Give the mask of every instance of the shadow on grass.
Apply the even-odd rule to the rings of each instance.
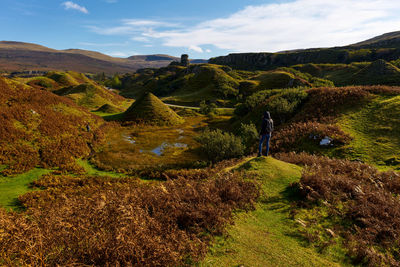
[[[104,116],[103,119],[107,121],[123,121],[124,119],[124,112],[123,112],[121,113],[120,113],[112,115]]]
[[[26,211],[26,208],[21,202],[18,198],[14,198],[11,202],[8,208],[10,209],[8,210],[11,210],[15,212],[21,212]]]

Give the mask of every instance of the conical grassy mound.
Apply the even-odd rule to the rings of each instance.
[[[113,105],[109,104],[105,104],[96,110],[94,111],[98,112],[109,113],[111,114],[112,113],[118,113],[122,111],[121,109]]]
[[[112,104],[118,106],[124,100],[122,96],[117,95],[94,83],[86,83],[75,86],[65,87],[52,92],[58,95],[62,96],[66,96],[71,99],[76,103],[81,106],[88,108],[95,109],[99,108],[105,104]]]
[[[152,124],[157,125],[174,125],[182,123],[183,119],[179,116],[159,99],[151,93],[146,93],[136,101],[131,106],[124,114],[124,119],[130,121],[134,121]]]
[[[378,84],[383,85],[400,85],[400,69],[386,61],[381,59],[371,63],[370,65],[362,69],[358,72],[352,77],[354,84],[365,85],[374,85]]]

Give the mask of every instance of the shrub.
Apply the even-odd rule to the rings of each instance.
[[[221,160],[243,156],[244,154],[245,147],[242,143],[242,139],[234,135],[229,133],[225,133],[218,129],[213,131],[208,129],[206,129],[200,136],[196,137],[196,141],[198,141],[201,145],[202,150],[207,156],[210,161],[216,162]]]
[[[322,122],[330,121],[337,116],[341,108],[352,105],[357,105],[362,101],[368,99],[370,93],[363,87],[360,86],[356,87],[332,88],[323,88],[311,89],[307,91],[309,97],[302,110],[299,114],[296,115],[295,120],[300,121],[314,120]]]
[[[351,139],[348,135],[343,132],[337,125],[329,124],[323,124],[316,122],[307,122],[305,123],[293,123],[286,126],[274,132],[272,136],[271,149],[274,151],[286,152],[293,151],[301,151],[305,149],[307,150],[305,146],[306,146],[307,141],[315,143],[316,146],[326,135],[333,139],[332,143],[336,146],[347,144]],[[314,150],[315,146],[310,149]]]
[[[257,107],[264,103],[270,97],[281,92],[281,90],[264,90],[255,93],[245,99],[245,101],[237,106],[235,110],[235,114],[239,116],[244,116],[255,109]]]
[[[239,93],[246,96],[253,94],[255,92],[259,82],[250,80],[244,80],[246,81],[241,81],[239,85]]]
[[[237,135],[241,138],[244,145],[246,154],[255,152],[257,147],[257,142],[259,138],[259,132],[258,132],[256,127],[253,123],[249,124],[244,124],[242,123],[237,133]]]
[[[331,225],[327,226],[327,221],[323,221],[324,227],[329,227],[344,239],[344,244],[347,248],[347,252],[357,264],[373,266],[398,266],[400,262],[398,251],[400,244],[399,240],[400,232],[400,201],[399,197],[400,191],[400,175],[395,172],[380,172],[376,169],[366,164],[309,155],[304,153],[299,154],[292,153],[276,155],[281,159],[289,162],[308,166],[302,176],[300,182],[297,186],[304,201],[299,202],[297,207],[305,207],[316,212],[321,209],[328,213],[324,215],[319,214],[309,221],[304,222],[310,227],[320,224],[322,219],[328,217]],[[326,228],[321,230],[325,232]]]
[[[112,78],[112,79],[105,81],[105,85],[109,87],[117,89],[121,89],[122,87],[122,83],[118,75],[119,74],[115,74]]]
[[[200,107],[199,111],[201,114],[208,115],[214,114],[216,111],[217,105],[214,103],[207,104],[204,100],[200,102]]]
[[[306,98],[307,98],[308,94],[304,90],[300,89],[291,90],[285,91],[277,95],[273,96],[267,101],[264,109],[269,110],[271,114],[275,119],[276,124],[281,124],[291,118],[303,103]]]
[[[244,181],[239,174],[226,173],[215,177],[206,176],[200,180],[186,179],[184,173],[177,179],[150,186],[131,178],[118,179],[95,177],[79,177],[47,175],[34,184],[47,190],[30,192],[19,199],[28,209],[22,213],[8,213],[0,208],[0,265],[15,266],[67,266],[71,265],[82,266],[90,265],[103,266],[184,266],[200,260],[207,253],[207,247],[213,235],[223,233],[226,225],[232,222],[232,212],[239,209],[249,210],[254,208],[254,203],[259,195],[259,190],[253,183]]]

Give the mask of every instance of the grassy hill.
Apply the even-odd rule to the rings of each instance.
[[[134,98],[143,93],[149,91],[160,97],[163,97],[163,101],[173,104],[178,104],[198,106],[201,101],[215,102],[219,105],[233,105],[239,95],[248,95],[261,90],[276,88],[291,88],[301,86],[311,87],[312,86],[332,86],[333,84],[329,81],[314,77],[308,74],[289,68],[284,68],[271,71],[258,71],[254,72],[244,71],[237,71],[227,67],[209,64],[199,64],[187,67],[177,66],[171,66],[163,68],[157,70],[149,69],[142,70],[132,75],[126,75],[121,78],[122,84],[121,94],[126,97],[130,97]]]
[[[400,146],[398,138],[400,134],[400,118],[399,113],[400,103],[398,99],[400,92],[399,87],[366,86],[335,88],[265,90],[254,94],[246,98],[235,110],[236,118],[232,122],[232,128],[237,129],[241,123],[246,124],[253,123],[259,126],[261,116],[265,110],[269,110],[275,122],[276,130],[272,138],[272,148],[275,152],[282,151],[306,151],[310,153],[322,154],[367,162],[383,169],[391,168],[398,169],[400,165],[396,151]],[[319,142],[326,136],[331,137],[333,142],[331,147],[320,147]]]
[[[92,83],[86,83],[75,86],[67,87],[54,91],[55,94],[62,96],[66,96],[71,99],[79,105],[88,108],[92,109],[96,109],[106,104],[118,106],[122,105],[124,101],[124,98],[114,93],[109,91],[103,87]]]
[[[151,93],[146,93],[134,102],[123,114],[124,120],[131,121],[141,122],[150,124],[163,125],[174,125],[182,123],[183,119],[179,116],[159,99]]]
[[[46,255],[45,264],[73,262],[81,264],[108,263],[169,265],[220,266],[329,266],[359,264],[379,265],[399,262],[395,242],[399,227],[395,214],[399,214],[397,173],[381,173],[372,167],[399,170],[400,164],[397,153],[400,143],[400,104],[398,87],[374,86],[262,89],[270,82],[278,82],[268,77],[284,76],[283,83],[297,79],[308,82],[314,77],[289,67],[273,71],[238,71],[215,65],[194,66],[191,74],[183,66],[158,70],[167,77],[174,77],[181,71],[204,85],[216,85],[206,77],[223,77],[220,82],[241,92],[234,118],[215,115],[205,116],[193,113],[185,115],[186,123],[158,98],[150,93],[143,94],[120,118],[151,124],[170,125],[166,127],[142,124],[113,122],[104,138],[103,120],[67,98],[54,95],[51,89],[42,90],[0,77],[0,117],[5,119],[0,125],[0,134],[5,137],[0,142],[0,170],[6,175],[22,173],[13,177],[0,177],[0,206],[17,207],[16,196],[25,209],[18,213],[8,213],[0,208],[0,227],[5,238],[0,239],[0,263],[37,263],[38,255]],[[267,109],[271,112],[276,127],[271,140],[271,155],[287,162],[268,157],[235,159],[208,165],[198,149],[202,144],[195,144],[195,137],[207,127],[234,131],[240,128],[257,135],[257,131],[249,122],[259,123],[261,113]],[[45,78],[43,82],[53,81],[55,90],[70,90],[70,94],[88,93],[85,76],[75,73],[57,73]],[[362,161],[370,165],[315,156],[311,154]],[[156,70],[144,70],[134,75],[149,75],[141,81],[154,77]],[[321,147],[319,142],[326,136],[332,137],[332,146]],[[105,104],[98,112],[113,110],[112,104]],[[20,244],[28,244],[36,249],[30,254],[23,253],[29,248]],[[316,73],[323,69],[317,64],[308,68]],[[49,169],[58,168],[63,172],[48,173]],[[167,157],[180,160],[170,165]],[[130,173],[133,177],[108,172]],[[31,192],[28,186],[32,181],[35,190]],[[91,133],[86,131],[87,123],[92,127]],[[137,168],[140,162],[145,163],[145,168]],[[59,228],[60,221],[69,226]],[[93,150],[100,141],[104,145]],[[139,251],[144,254],[137,255],[131,251]],[[62,87],[62,81],[71,86]],[[116,239],[114,233],[119,233],[120,238]],[[216,141],[216,151],[221,149]]]
[[[393,65],[383,60],[378,60],[373,62],[369,65],[359,71],[352,76],[351,80],[354,81],[354,84],[361,85],[370,85],[374,84],[389,85],[400,85],[400,69]]]
[[[81,73],[71,71],[65,72],[60,72],[52,71],[47,73],[45,77],[38,77],[21,79],[27,83],[27,84],[36,88],[47,90],[61,96],[65,96],[71,99],[79,105],[91,109],[97,109],[104,105],[108,105],[115,106],[121,110],[125,108],[126,104],[126,100],[119,95],[90,79],[85,75]]]
[[[96,110],[94,111],[96,112],[112,114],[114,114],[122,112],[123,110],[117,107],[110,104],[105,104],[103,105]]]
[[[269,157],[248,160],[237,169],[255,175],[264,195],[257,204],[256,210],[248,213],[241,213],[237,214],[234,225],[229,227],[226,235],[218,238],[203,261],[199,266],[319,266],[341,266],[338,262],[343,255],[340,251],[331,250],[321,254],[311,247],[307,247],[302,239],[298,234],[298,225],[290,217],[290,209],[292,200],[289,189],[291,184],[300,180],[301,174],[301,168],[295,165],[289,164]]]
[[[365,62],[346,64],[301,64],[292,66],[293,69],[321,78],[332,81],[336,86],[359,85],[400,85],[399,74],[399,69],[395,61],[388,62],[383,60],[378,60],[371,62]]]
[[[140,68],[153,67],[159,67],[166,66],[175,59],[171,57],[169,61],[162,58],[149,56],[129,58],[118,58],[105,55],[98,52],[78,49],[57,50],[48,48],[40,45],[28,43],[5,41],[0,41],[0,70],[9,72],[14,71],[37,70],[47,70],[67,71],[71,70],[86,73],[99,73],[104,72],[111,75],[117,72],[122,73],[132,72]]]
[[[348,146],[344,149],[344,153],[352,159],[357,159],[366,162],[378,165],[382,168],[394,168],[400,171],[400,157],[397,151],[400,146],[400,95],[391,96],[379,95],[373,98],[370,102],[364,105],[353,108],[344,113],[339,120],[339,124],[345,131],[351,135],[353,139]]]
[[[2,170],[3,174],[21,173],[39,166],[46,168],[76,169],[74,158],[88,156],[91,150],[88,144],[95,143],[94,139],[97,134],[96,129],[103,123],[100,118],[94,116],[84,109],[78,106],[70,100],[46,91],[37,89],[5,78],[0,78],[0,97],[1,101],[0,110],[1,117],[0,132],[1,137],[0,144],[0,165],[5,166]],[[86,125],[92,125],[93,133],[86,132]]]

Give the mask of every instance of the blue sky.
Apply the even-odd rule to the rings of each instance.
[[[292,49],[336,46],[350,44],[388,32],[400,30],[400,1],[386,0],[283,0],[205,0],[199,1],[185,0],[92,0],[0,0],[0,39],[36,43],[57,49],[77,48],[97,51],[114,56],[125,57],[136,54],[168,54],[178,56],[183,53],[189,53],[192,58],[208,58],[233,52],[272,52]]]

